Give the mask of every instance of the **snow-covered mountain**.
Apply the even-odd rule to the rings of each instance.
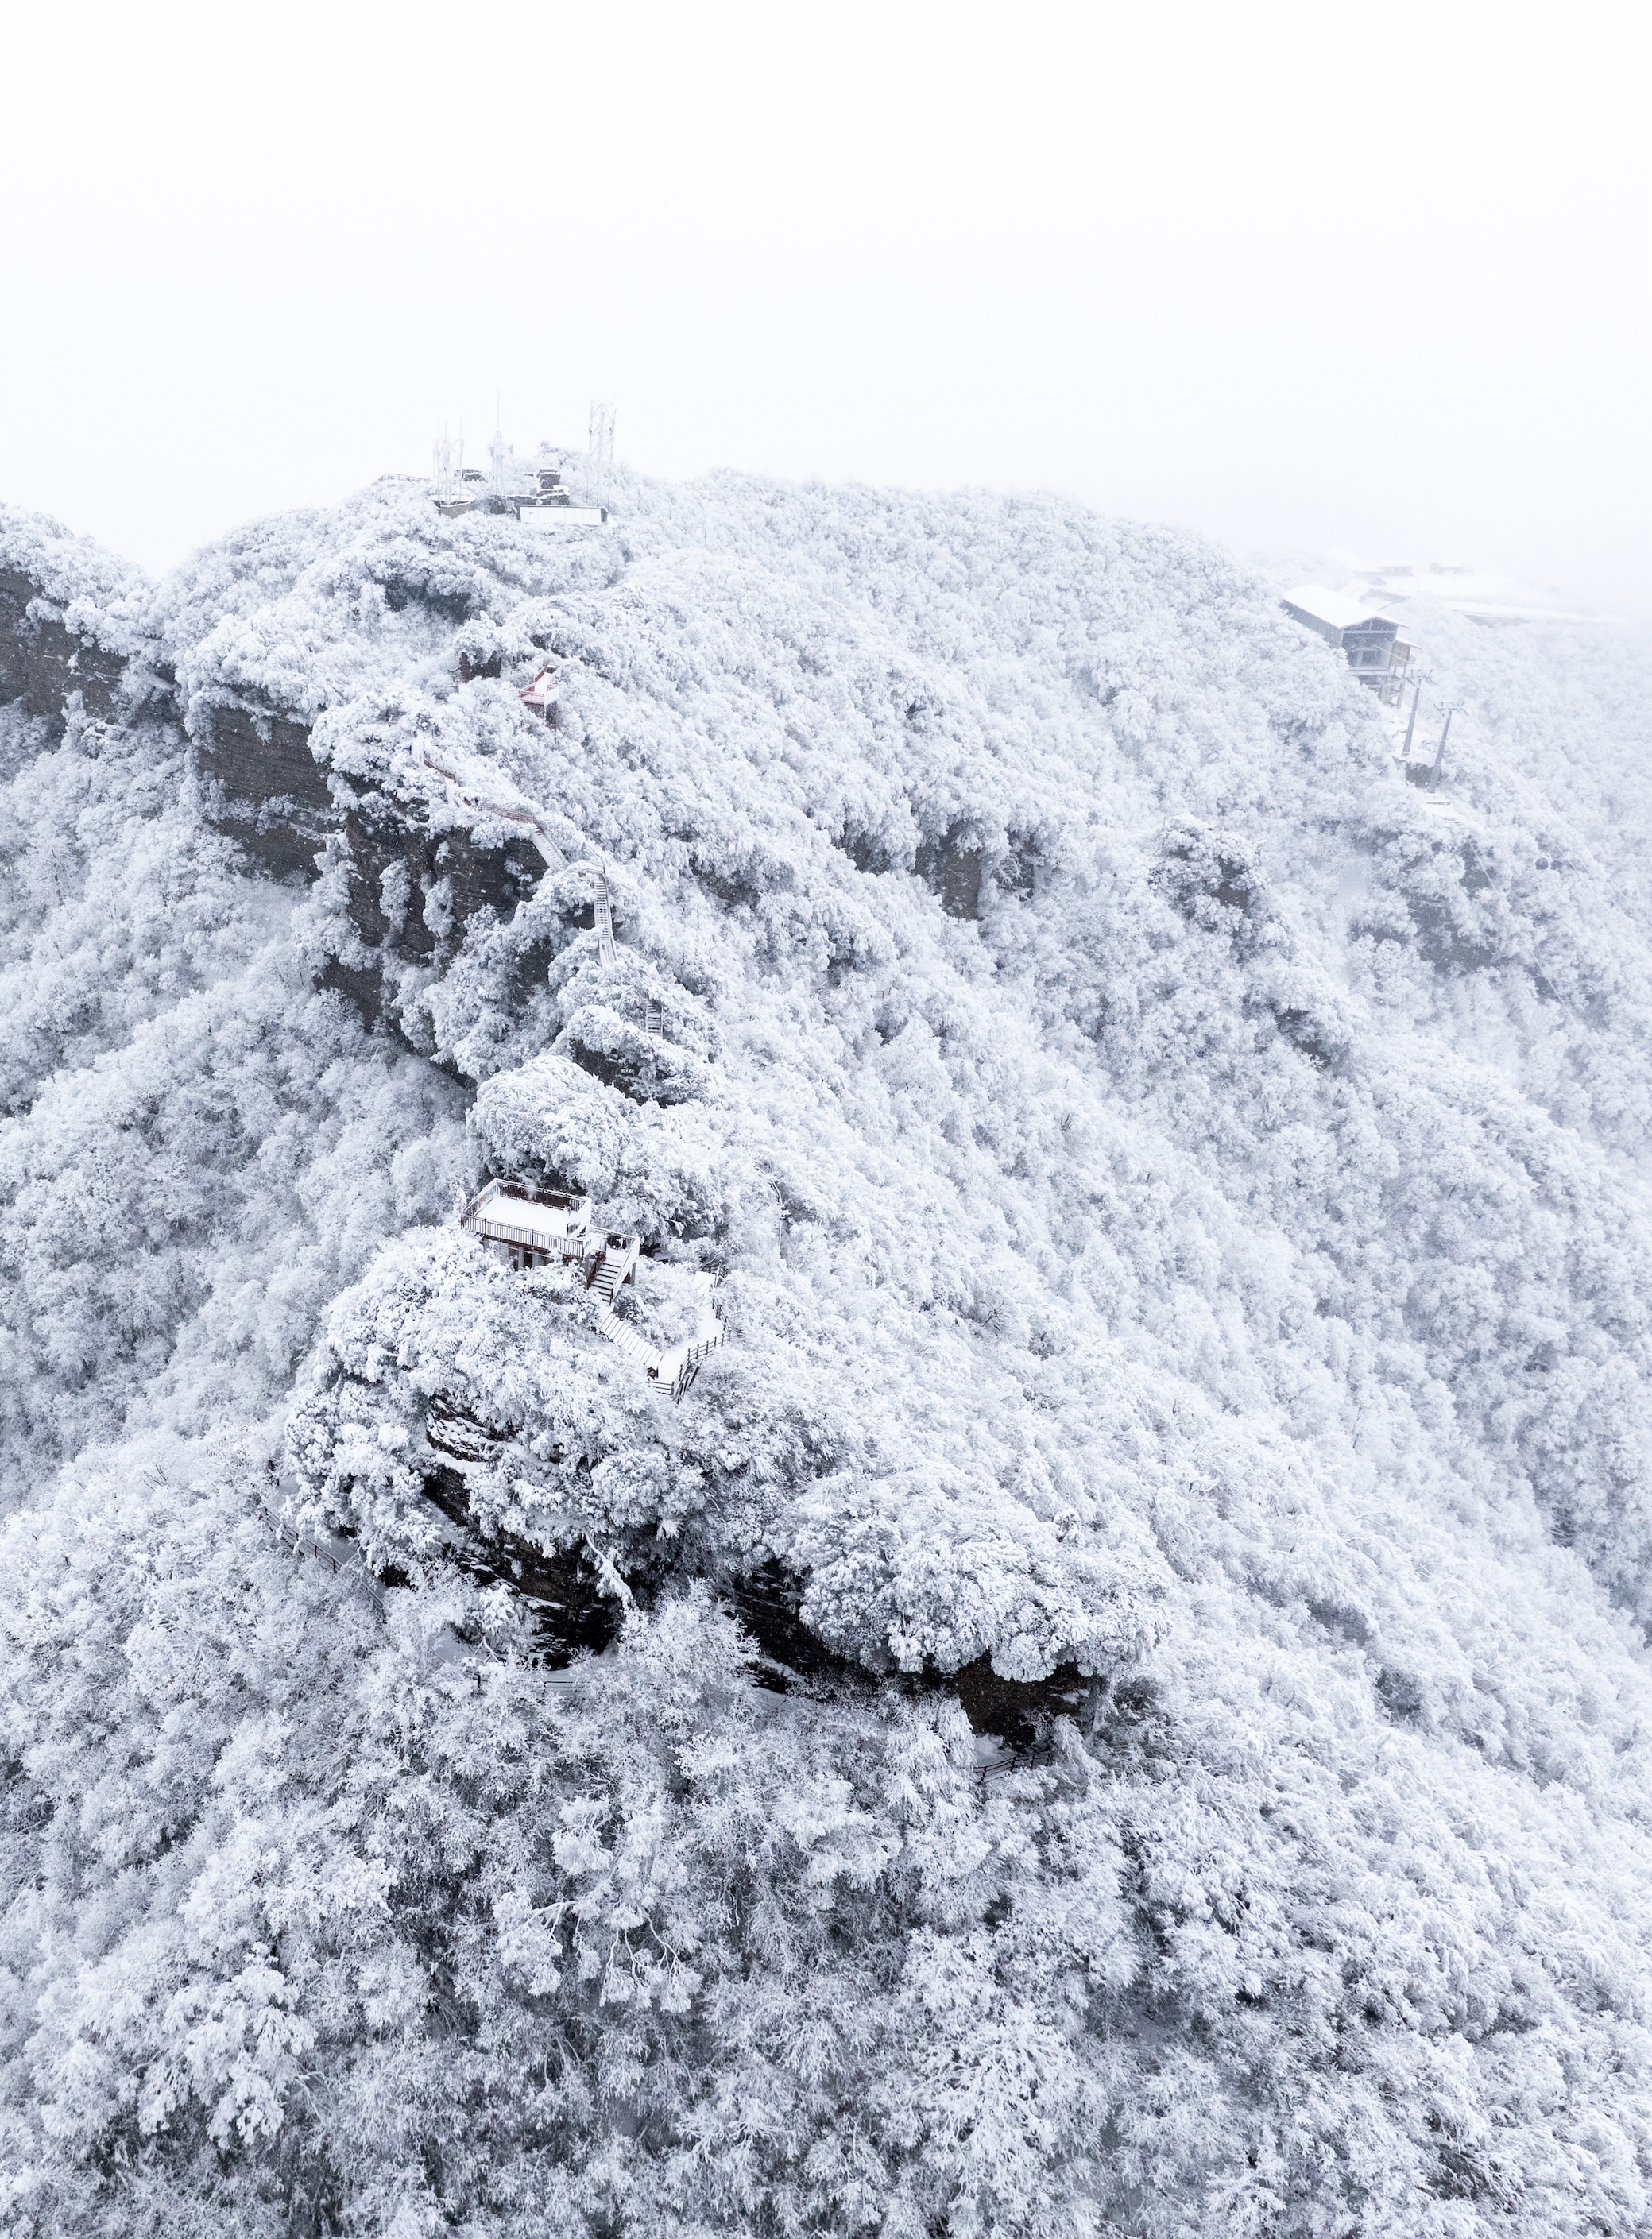
[[[1404,781],[1391,712],[1219,551],[1058,502],[619,478],[611,530],[532,539],[510,517],[441,518],[413,484],[251,528],[156,587],[40,519],[0,513],[0,1229],[6,1826],[0,2214],[19,2232],[437,2233],[1629,2234],[1652,2216],[1652,902],[1644,634],[1571,620],[1485,630],[1417,591],[1406,619],[1454,723],[1439,791]],[[490,1258],[456,1216],[489,1176],[578,1193],[644,1250],[622,1319],[667,1344],[715,1273],[729,1339],[678,1405],[640,1374],[578,1281]]]

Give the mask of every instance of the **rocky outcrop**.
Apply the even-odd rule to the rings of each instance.
[[[476,1530],[463,1471],[439,1464],[424,1477],[424,1491],[455,1526],[458,1536],[449,1552],[457,1567],[482,1585],[506,1582],[532,1609],[536,1653],[549,1667],[562,1668],[581,1653],[600,1653],[616,1636],[623,1607],[595,1563],[577,1549],[554,1555],[512,1534],[486,1539]],[[399,1572],[386,1583],[400,1582]]]
[[[222,831],[238,840],[250,858],[272,878],[316,877],[318,851],[344,821],[331,795],[325,772],[311,754],[309,728],[278,711],[235,704],[219,704],[197,709],[192,734],[197,769],[207,789],[209,813]]]
[[[22,702],[27,713],[46,722],[56,735],[63,732],[69,704],[77,694],[86,714],[105,718],[113,713],[117,692],[126,665],[124,657],[108,649],[90,634],[68,628],[62,609],[30,575],[14,568],[0,568],[0,704]]]
[[[463,826],[433,831],[429,804],[332,777],[311,750],[310,726],[280,707],[227,696],[183,706],[163,645],[137,629],[128,616],[105,624],[98,618],[90,547],[19,515],[27,530],[0,547],[0,704],[19,704],[60,738],[73,705],[102,720],[123,714],[179,723],[188,731],[209,820],[242,847],[250,866],[277,881],[316,880],[329,841],[342,835],[349,852],[348,918],[356,940],[325,967],[321,980],[347,994],[371,1026],[383,1009],[383,964],[391,958],[437,964],[461,943],[468,921],[484,908],[507,920],[543,873],[543,857],[527,836],[483,845]],[[134,660],[141,672],[137,689],[123,689]],[[67,553],[63,568],[50,556]]]
[[[468,829],[431,832],[424,804],[370,792],[355,795],[343,819],[350,852],[350,918],[369,947],[391,947],[418,959],[432,958],[456,937],[472,916],[484,907],[507,918],[536,883],[545,867],[538,849],[526,837],[492,846],[480,844]]]
[[[335,778],[330,800],[348,848],[348,919],[361,945],[350,957],[330,961],[322,980],[349,996],[370,1027],[383,1013],[385,967],[392,961],[438,965],[457,947],[470,920],[483,909],[507,921],[519,902],[531,894],[545,867],[537,847],[524,836],[487,846],[463,827],[432,830],[428,803],[369,789],[359,789]]]
[[[983,851],[964,824],[954,821],[938,839],[925,840],[918,847],[915,865],[916,873],[936,894],[947,914],[971,922],[979,920],[983,868]]]
[[[1003,1678],[985,1656],[949,1675],[932,1670],[876,1681],[861,1667],[823,1645],[802,1618],[803,1587],[772,1559],[726,1589],[727,1597],[759,1651],[753,1673],[759,1684],[783,1692],[796,1684],[811,1691],[850,1688],[861,1692],[883,1686],[913,1694],[943,1691],[955,1695],[975,1731],[1005,1742],[1016,1757],[1042,1757],[1053,1745],[1056,1720],[1065,1717],[1087,1731],[1093,1730],[1107,1700],[1107,1681],[1082,1674],[1073,1664],[1064,1664],[1045,1679],[1028,1682]]]

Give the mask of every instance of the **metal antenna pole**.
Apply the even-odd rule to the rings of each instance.
[[[607,508],[614,448],[615,408],[611,401],[591,400],[588,428],[588,475],[591,496],[599,507]]]
[[[1451,721],[1455,709],[1448,709],[1445,720],[1431,770],[1429,782],[1430,790],[1434,789],[1437,785]]]

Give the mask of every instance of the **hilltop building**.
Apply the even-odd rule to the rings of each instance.
[[[1398,637],[1398,623],[1375,610],[1369,597],[1309,583],[1286,593],[1281,601],[1287,613],[1345,654],[1350,666],[1387,705],[1397,703],[1413,649]]]
[[[520,460],[497,433],[490,449],[490,470],[463,465],[463,442],[456,448],[444,435],[436,444],[432,501],[444,517],[453,518],[473,510],[513,515],[525,527],[540,534],[569,528],[606,526],[609,518],[606,506],[577,505],[563,480],[565,455],[542,443],[533,462]]]

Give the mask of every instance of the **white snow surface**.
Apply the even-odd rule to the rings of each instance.
[[[1348,629],[1374,615],[1378,610],[1377,605],[1357,591],[1332,589],[1314,581],[1296,586],[1282,594],[1282,602],[1303,611],[1336,629]]]
[[[0,1566],[8,1757],[0,2211],[18,2230],[1295,2234],[1631,2233],[1652,2221],[1652,1243],[1647,639],[1620,626],[1561,621],[1487,631],[1441,607],[1406,613],[1453,718],[1442,809],[1396,769],[1392,717],[1221,552],[1058,501],[789,487],[735,475],[676,488],[618,476],[610,535],[553,545],[386,482],[339,509],[261,523],[141,591],[92,555],[54,562],[159,641],[190,714],[230,694],[298,714],[332,775],[496,840],[525,807],[567,859],[506,923],[478,916],[450,960],[389,973],[396,1033],[370,1034],[312,973],[338,941],[341,862],[303,895],[252,878],[206,827],[177,731],[76,717],[60,745],[6,714],[0,1175],[9,1528]],[[637,1326],[679,1334],[691,1277],[722,1266],[728,1341],[679,1406],[646,1387],[556,1275],[513,1276],[456,1228],[464,1191],[491,1172],[590,1191],[594,1226],[642,1233]],[[629,1576],[643,1604],[570,1688],[530,1663],[512,1595],[454,1571],[449,1523],[420,1489],[428,1405],[441,1395],[495,1433],[498,1459],[467,1472],[478,1525]],[[720,1595],[770,1560],[796,1578],[813,1634],[867,1675],[828,1701],[763,1694]],[[981,1748],[937,1677],[986,1659],[1006,1679],[1094,1674],[1090,1713],[1028,1761]],[[516,697],[547,650],[563,661],[554,729]],[[618,960],[582,923],[599,860],[612,892]],[[0,561],[45,532],[0,515]]]
[[[567,1211],[544,1206],[526,1196],[504,1191],[487,1201],[476,1213],[479,1233],[506,1235],[513,1241],[529,1241],[548,1249],[569,1237],[571,1232]]]

